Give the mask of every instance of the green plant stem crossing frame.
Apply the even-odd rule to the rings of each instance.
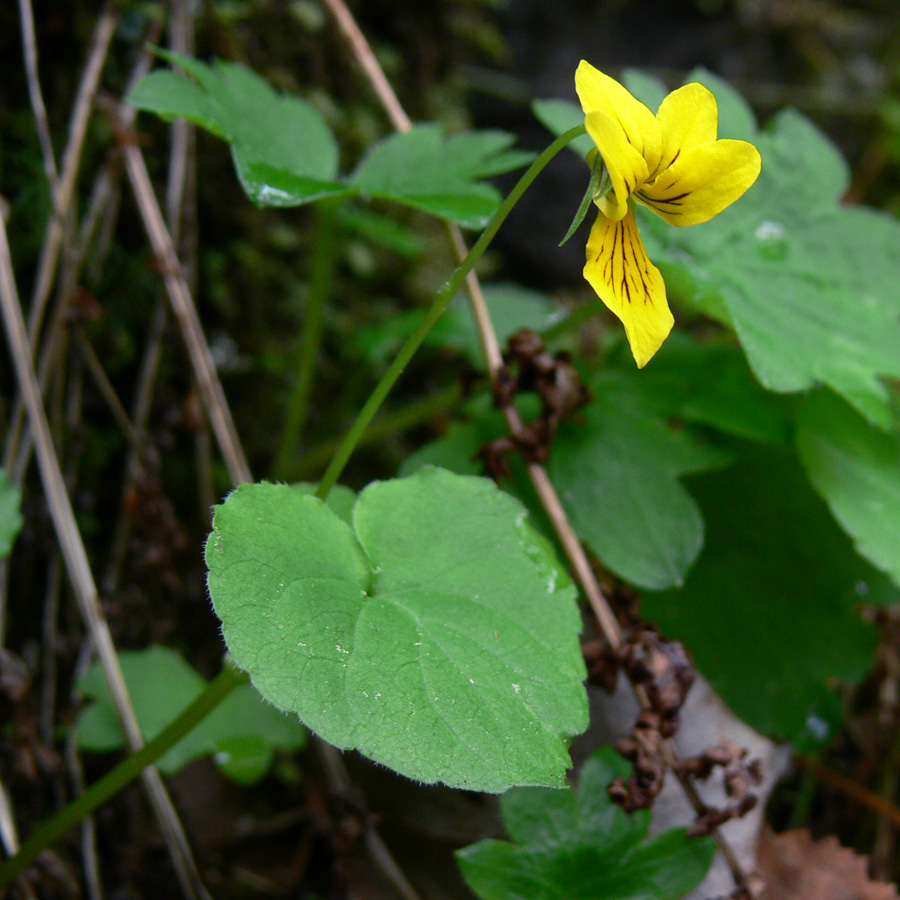
[[[233,690],[248,680],[246,674],[227,665],[194,702],[156,737],[120,763],[52,818],[38,827],[16,854],[0,864],[0,889],[6,887],[46,849],[85,817],[121,790],[187,734]],[[338,480],[350,457],[395,383],[479,260],[522,195],[551,160],[574,139],[585,133],[584,126],[580,125],[564,133],[545,149],[526,171],[498,209],[466,257],[442,287],[424,320],[408,339],[383,375],[337,449],[316,490],[316,495],[324,500]]]
[[[316,495],[324,501],[339,478],[351,455],[376,413],[401,374],[462,285],[465,278],[473,269],[522,195],[551,160],[574,139],[585,133],[584,125],[579,125],[564,133],[545,149],[526,171],[498,209],[481,235],[467,255],[440,290],[429,312],[398,353],[375,388],[336,451],[317,488]]]
[[[36,828],[32,835],[21,847],[16,854],[0,864],[0,889],[6,887],[46,849],[93,811],[138,777],[145,768],[153,763],[184,737],[236,688],[250,680],[245,673],[226,663],[223,669],[196,700],[192,703],[158,735],[139,750],[127,757],[51,819]]]

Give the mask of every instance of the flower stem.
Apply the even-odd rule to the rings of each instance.
[[[439,291],[430,310],[415,332],[409,337],[382,377],[353,423],[331,461],[315,493],[321,499],[325,499],[340,476],[351,455],[378,409],[427,335],[443,313],[469,273],[484,253],[507,217],[522,195],[553,157],[574,139],[585,132],[584,126],[577,126],[564,133],[539,155],[506,198],[466,257]]]
[[[295,386],[289,401],[282,433],[272,469],[274,479],[284,479],[296,456],[301,433],[307,416],[316,362],[321,343],[325,304],[331,290],[337,256],[337,246],[335,238],[337,206],[334,201],[325,200],[316,205],[317,218],[314,253],[306,305],[303,335],[298,349],[295,370]]]
[[[377,442],[383,438],[407,431],[456,407],[465,396],[460,382],[453,382],[443,388],[392,411],[380,412],[372,421],[358,443],[357,448]],[[341,440],[341,436],[333,436],[311,447],[284,471],[281,477],[288,482],[307,479],[322,471],[335,452]],[[480,379],[473,387],[473,393],[486,383]]]
[[[38,826],[16,854],[0,864],[0,890],[7,886],[47,848],[94,810],[120,791],[186,735],[234,689],[248,680],[247,675],[226,663],[219,675],[209,684],[202,694],[159,734],[140,749],[126,758],[48,821]]]

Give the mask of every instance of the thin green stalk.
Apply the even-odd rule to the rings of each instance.
[[[226,664],[220,674],[211,682],[200,696],[158,735],[139,750],[126,758],[48,821],[38,826],[16,854],[0,864],[0,890],[7,886],[45,850],[94,810],[120,791],[187,734],[233,690],[248,680],[246,674]]]
[[[358,448],[375,442],[387,436],[404,432],[454,408],[463,399],[463,387],[458,383],[453,383],[438,391],[412,402],[394,411],[380,413],[370,424],[360,439]],[[312,447],[286,469],[282,478],[288,482],[312,476],[328,463],[339,445],[341,437],[334,436]]]
[[[440,290],[426,317],[400,350],[375,388],[343,439],[316,490],[316,495],[324,500],[340,476],[350,457],[382,403],[425,338],[441,316],[469,273],[475,266],[522,195],[552,158],[573,140],[585,132],[584,126],[577,126],[562,134],[535,160],[503,202],[471,250]]]
[[[337,206],[334,202],[324,201],[317,205],[317,223],[304,326],[295,366],[296,381],[287,409],[284,426],[273,465],[273,478],[284,480],[296,456],[301,434],[307,416],[316,363],[321,344],[325,305],[331,291],[337,256],[337,244],[335,239]]]

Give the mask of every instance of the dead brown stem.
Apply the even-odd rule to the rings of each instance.
[[[108,625],[99,602],[99,597],[53,443],[32,361],[30,345],[15,283],[5,224],[0,219],[0,305],[10,353],[32,431],[45,496],[69,576],[82,617],[94,643],[114,704],[130,748],[134,751],[143,745],[142,735],[132,706]],[[157,769],[150,767],[143,772],[145,786],[173,854],[173,860],[187,894],[192,897],[208,897],[199,877],[182,826]]]

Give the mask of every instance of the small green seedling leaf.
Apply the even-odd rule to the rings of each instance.
[[[10,482],[5,472],[0,468],[0,558],[7,556],[10,552],[12,545],[22,526],[21,505],[21,492],[19,488]]]
[[[184,55],[158,50],[163,58],[183,68],[194,80],[171,71],[153,72],[141,79],[125,100],[132,105],[167,118],[185,118],[228,142],[231,146],[237,172],[244,190],[258,206],[293,206],[332,196],[352,194],[356,190],[338,181],[338,148],[324,117],[312,104],[300,98],[279,94],[262,78],[242,66],[220,61],[210,66]]]
[[[263,700],[250,684],[238,687],[192,731],[156,762],[161,771],[171,775],[196,759],[210,755],[228,777],[245,785],[257,781],[270,769],[274,749],[297,750],[305,746],[307,734],[296,720],[281,713]],[[151,740],[184,710],[205,689],[206,681],[173,649],[152,645],[147,650],[122,652],[119,659],[144,739]],[[125,740],[101,668],[95,663],[79,680],[78,688],[88,703],[78,716],[77,733],[79,747],[92,752],[109,752],[125,748]]]
[[[630,815],[611,802],[606,789],[617,775],[628,777],[630,768],[612,748],[602,748],[584,763],[576,789],[561,792],[535,788],[520,788],[507,792],[500,800],[504,823],[513,841],[484,840],[455,853],[465,881],[481,900],[675,900],[702,882],[713,860],[715,845],[710,838],[689,838],[684,829],[673,829],[646,839],[651,814],[643,810]]]
[[[866,596],[874,570],[854,553],[849,538],[837,527],[821,499],[812,491],[800,466],[785,447],[746,446],[736,466],[690,479],[690,489],[702,509],[706,524],[706,543],[682,590],[643,594],[643,614],[690,647],[698,667],[737,715],[760,732],[805,743],[811,735],[825,740],[833,733],[834,697],[828,686],[835,678],[854,683],[870,668],[876,639],[873,629],[862,622],[855,605]]]
[[[567,739],[588,725],[583,665],[578,639],[580,618],[572,585],[546,547],[527,526],[524,507],[486,480],[426,467],[410,478],[373,483],[358,496],[351,527],[317,498],[280,484],[244,484],[217,508],[206,552],[210,593],[235,663],[248,671],[260,693],[282,710],[296,712],[305,724],[337,747],[356,750],[418,781],[500,792],[514,784],[562,785],[568,764]]]
[[[879,568],[890,574],[896,584],[900,585],[900,431],[885,432],[872,426],[850,406],[829,392],[821,390],[808,396],[798,407],[796,439],[798,452],[813,485],[826,501],[838,522],[854,540],[859,553]]]
[[[445,138],[439,125],[421,123],[407,132],[392,135],[373,146],[363,158],[350,181],[368,196],[400,202],[469,228],[482,228],[499,205],[501,198],[499,192],[481,179],[520,167],[531,160],[531,154],[510,150],[515,136],[499,131],[465,132]]]

